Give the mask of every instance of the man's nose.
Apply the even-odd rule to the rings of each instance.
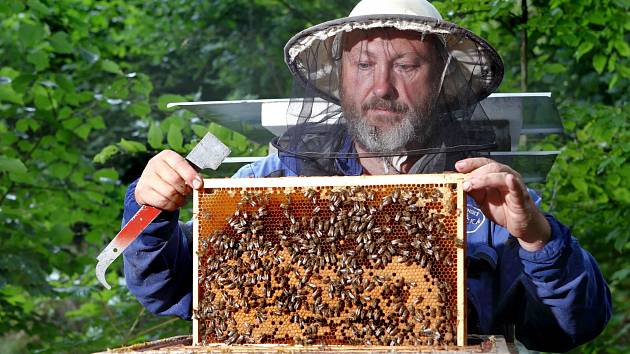
[[[389,67],[385,66],[380,66],[375,70],[374,75],[373,94],[379,98],[388,99],[395,99],[397,94],[393,80],[394,78]]]

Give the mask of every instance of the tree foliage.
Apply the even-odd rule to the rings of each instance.
[[[165,147],[184,153],[208,130],[229,144],[236,155],[261,155],[267,148],[252,143],[242,135],[188,113],[166,109],[165,104],[174,101],[288,97],[291,80],[283,62],[282,49],[289,37],[308,26],[347,14],[355,1],[221,0],[56,0],[5,1],[0,1],[0,197],[0,250],[0,347],[11,352],[31,351],[58,352],[93,351],[190,332],[190,322],[161,318],[146,313],[124,287],[120,260],[111,267],[107,280],[116,285],[111,291],[100,287],[94,276],[95,257],[119,229],[124,187],[137,177],[149,157]],[[630,288],[626,279],[630,274],[630,237],[625,224],[630,217],[628,112],[627,103],[630,78],[628,35],[630,6],[625,0],[477,1],[454,0],[434,2],[444,16],[487,38],[499,51],[506,63],[506,78],[500,89],[505,92],[520,91],[526,67],[528,91],[552,91],[566,126],[566,138],[552,136],[532,147],[563,150],[543,188],[547,207],[572,229],[582,245],[595,255],[613,291],[616,306],[614,318],[604,334],[579,350],[623,352],[630,337]],[[217,175],[230,175],[235,167],[224,167]],[[520,52],[524,32],[528,41],[525,53]]]

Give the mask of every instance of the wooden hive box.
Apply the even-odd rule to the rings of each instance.
[[[466,345],[465,202],[461,174],[381,176],[271,178],[257,179],[205,179],[203,190],[194,194],[194,234],[193,345],[208,346],[223,343],[233,345],[323,345],[342,349],[386,346],[443,348]]]

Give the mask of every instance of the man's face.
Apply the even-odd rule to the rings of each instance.
[[[341,103],[350,133],[362,149],[371,152],[399,152],[409,145],[420,146],[426,143],[432,124],[430,117],[431,109],[439,92],[439,81],[443,66],[438,64],[434,38],[422,40],[417,32],[380,29],[367,31],[353,31],[344,38],[344,52],[342,58],[341,83]]]

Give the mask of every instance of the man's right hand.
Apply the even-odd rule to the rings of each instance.
[[[173,211],[183,206],[186,202],[186,196],[192,192],[192,189],[199,189],[203,188],[203,179],[184,158],[174,151],[168,150],[164,150],[149,160],[137,184],[135,191],[135,198],[137,203],[152,206],[164,210]]]

